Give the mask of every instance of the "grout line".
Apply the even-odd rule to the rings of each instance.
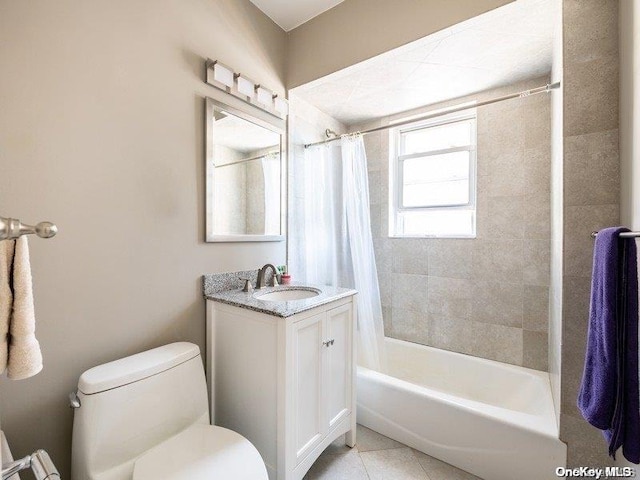
[[[424,472],[427,478],[427,480],[432,480],[429,474],[418,458],[418,455],[416,454],[416,450],[410,447],[408,448],[411,448],[412,454],[415,460],[417,461],[421,468]]]

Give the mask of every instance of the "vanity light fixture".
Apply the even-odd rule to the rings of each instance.
[[[281,116],[286,117],[289,112],[289,105],[287,100],[283,98],[276,94],[273,95],[274,107],[275,111],[279,113]]]
[[[250,79],[242,74],[234,74],[237,82],[237,88],[238,92],[245,96],[250,100],[253,100],[255,97],[255,83]]]
[[[207,59],[206,64],[206,83],[238,98],[249,104],[282,120],[286,119],[289,109],[287,100],[264,86],[254,81],[242,73],[237,73],[232,69],[226,65],[216,60]]]
[[[213,79],[218,82],[230,88],[234,86],[234,73],[232,69],[223,64],[218,61],[214,61],[212,65],[213,69]]]
[[[270,90],[259,84],[255,86],[256,97],[256,101],[260,104],[272,110],[273,108],[273,97],[274,93]]]

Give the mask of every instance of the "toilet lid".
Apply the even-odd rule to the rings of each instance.
[[[246,480],[269,480],[265,465],[257,450],[248,440],[237,433],[225,428],[203,424],[196,424],[152,449],[136,460],[134,467],[133,480],[202,480],[223,479]]]

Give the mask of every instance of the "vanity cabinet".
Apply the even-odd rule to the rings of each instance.
[[[211,402],[211,417],[213,423],[239,432],[254,444],[263,457],[271,480],[300,480],[325,448],[345,432],[348,446],[355,446],[355,350],[354,346],[356,317],[355,296],[350,296],[285,318],[209,300],[207,304],[207,368]]]

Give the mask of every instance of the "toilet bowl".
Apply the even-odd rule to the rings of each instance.
[[[192,343],[178,342],[95,367],[82,374],[72,404],[75,408],[72,449],[72,480],[201,480],[215,478],[242,480],[268,480],[265,464],[257,450],[248,440],[237,433],[224,428],[210,425],[205,376],[199,348]]]

